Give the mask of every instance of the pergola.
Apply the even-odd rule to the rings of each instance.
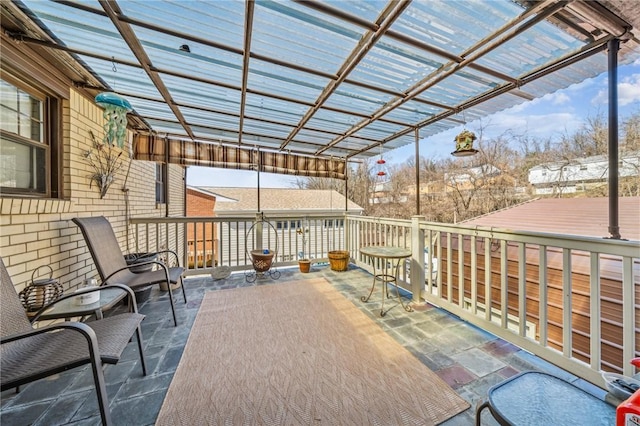
[[[135,131],[134,158],[183,164],[248,169],[312,176],[346,178],[346,163],[414,143],[426,137],[566,87],[610,70],[610,129],[617,130],[616,89],[616,63],[629,63],[640,57],[640,42],[632,31],[640,22],[640,15],[634,2],[616,1],[499,0],[491,1],[425,1],[421,0],[317,1],[230,0],[226,1],[161,1],[102,0],[68,1],[17,0],[3,4],[3,29],[11,38],[25,42],[53,57],[76,86],[94,95],[110,90],[127,98],[135,110],[129,116],[129,127]],[[617,168],[617,133],[611,135],[612,153]]]

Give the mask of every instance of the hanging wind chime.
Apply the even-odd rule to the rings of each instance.
[[[463,120],[464,124],[463,131],[455,137],[455,151],[450,154],[457,157],[471,156],[474,155],[480,151],[473,148],[473,142],[477,139],[476,135],[472,132],[466,129],[466,120],[464,116],[464,110],[463,113]]]
[[[105,119],[104,130],[105,131],[103,140],[105,144],[112,146],[116,145],[120,148],[124,148],[124,142],[126,134],[127,122],[127,113],[132,111],[132,107],[128,100],[114,92],[101,92],[95,98],[95,103],[104,109],[103,118]],[[115,74],[117,71],[115,60],[112,61],[112,70]],[[114,78],[114,88],[115,86],[115,76]]]
[[[86,160],[93,169],[90,186],[95,182],[100,192],[100,199],[104,198],[111,184],[115,181],[116,175],[122,166],[121,156],[123,152],[113,149],[117,145],[121,150],[124,146],[127,127],[127,113],[132,110],[131,104],[123,97],[113,92],[101,92],[95,98],[96,104],[104,109],[103,116],[105,122],[102,143],[98,142],[90,130],[89,134],[92,140],[92,147],[85,155]],[[113,68],[114,74],[117,70],[114,61]]]
[[[116,145],[123,149],[126,134],[127,122],[127,113],[132,110],[131,104],[124,97],[112,92],[103,92],[96,96],[95,101],[100,107],[104,108],[103,116],[106,121],[104,125],[104,143],[110,145]]]

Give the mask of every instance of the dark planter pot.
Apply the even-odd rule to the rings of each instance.
[[[124,256],[127,265],[134,265],[138,263],[141,263],[150,261],[154,261],[158,259],[158,254],[153,252],[149,253],[134,253],[128,254]],[[130,271],[134,273],[141,273],[151,271],[153,268],[153,264],[144,265],[130,268]]]
[[[134,292],[135,293],[136,301],[138,304],[147,301],[149,298],[152,290],[152,286],[147,286],[145,287],[136,289]]]

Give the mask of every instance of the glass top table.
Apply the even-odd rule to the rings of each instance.
[[[372,286],[368,295],[360,297],[363,302],[367,302],[370,298],[374,290],[377,281],[382,282],[382,299],[380,316],[385,316],[388,311],[384,311],[384,305],[385,299],[389,297],[388,292],[388,284],[390,283],[396,286],[396,292],[400,305],[408,312],[412,312],[413,308],[403,303],[397,284],[398,278],[399,266],[402,260],[411,256],[411,250],[399,247],[389,246],[367,246],[359,249],[360,253],[373,259],[374,277]]]
[[[36,321],[64,318],[81,317],[95,314],[97,319],[101,319],[104,311],[111,309],[127,295],[126,291],[118,288],[108,288],[99,291],[100,299],[94,303],[82,305],[78,304],[75,297],[69,297],[56,303],[44,312]]]
[[[488,407],[495,419],[502,425],[530,426],[549,425],[559,426],[592,425],[609,425],[614,426],[616,421],[616,407],[598,398],[566,381],[545,373],[529,371],[517,375],[494,386],[489,391],[488,401],[478,407],[476,414],[476,425],[480,425],[480,415],[482,410]]]

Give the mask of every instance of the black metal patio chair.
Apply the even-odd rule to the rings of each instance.
[[[103,364],[116,364],[129,341],[136,334],[143,372],[146,376],[146,369],[140,325],[145,315],[138,314],[133,291],[124,285],[120,285],[83,289],[81,293],[100,291],[106,288],[120,288],[130,296],[130,311],[87,323],[67,321],[38,328],[33,328],[5,266],[0,257],[0,386],[2,391],[19,387],[25,384],[86,364],[91,364],[101,418],[104,425],[112,424],[103,370]],[[39,313],[58,302],[70,297],[76,297],[79,293],[70,293],[42,308]],[[37,320],[38,313],[33,320]]]
[[[73,222],[80,228],[102,281],[102,285],[112,283],[119,283],[124,284],[134,289],[156,284],[167,284],[171,308],[175,325],[177,326],[177,320],[172,291],[172,285],[179,283],[182,290],[185,304],[187,302],[186,293],[183,287],[182,275],[185,269],[179,266],[169,267],[164,262],[153,260],[128,265],[109,221],[103,216],[98,217],[74,218]],[[137,268],[152,264],[158,265],[158,269],[139,273],[132,272],[131,268]],[[168,253],[173,255],[177,265],[179,261],[177,253],[169,250],[165,250],[156,253]]]

